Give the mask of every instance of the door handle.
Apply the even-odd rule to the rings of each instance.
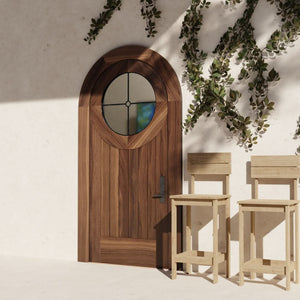
[[[165,176],[160,176],[160,194],[156,194],[151,197],[155,198],[159,198],[160,199],[160,203],[165,203]]]

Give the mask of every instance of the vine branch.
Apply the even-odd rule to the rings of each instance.
[[[120,10],[122,5],[122,0],[107,0],[103,10],[99,15],[98,18],[92,18],[91,20],[90,29],[87,35],[84,39],[89,44],[94,41],[101,31],[109,21],[112,17],[115,11]],[[145,29],[147,32],[147,37],[153,37],[157,34],[156,25],[156,19],[159,19],[161,15],[161,11],[158,10],[156,6],[156,0],[140,0],[141,10],[140,9],[141,15],[146,21],[146,25]]]
[[[300,118],[299,116],[297,123],[297,125],[295,135],[295,139],[300,138]],[[300,145],[299,145],[296,151],[296,153],[300,154]]]
[[[104,10],[99,14],[98,18],[94,19],[93,17],[91,20],[90,29],[87,35],[83,40],[87,41],[90,45],[92,41],[94,41],[99,34],[100,32],[109,21],[113,15],[113,14],[116,10],[120,10],[122,4],[122,0],[107,0],[107,2],[105,6],[104,5]]]
[[[157,32],[156,27],[156,19],[160,18],[161,12],[156,7],[156,0],[140,0],[141,8],[141,13],[142,17],[146,20],[146,25],[145,30],[148,32],[147,37],[153,37],[155,36]]]

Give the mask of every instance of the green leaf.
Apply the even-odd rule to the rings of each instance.
[[[277,72],[276,71],[274,68],[272,68],[268,75],[267,80],[271,82],[273,81],[277,81],[280,80],[279,73]]]
[[[236,94],[234,90],[230,89],[230,93],[229,94],[230,98],[233,98],[231,99],[236,100]]]

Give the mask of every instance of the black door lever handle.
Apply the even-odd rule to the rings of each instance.
[[[151,197],[154,198],[158,198],[160,199],[160,203],[165,203],[165,176],[160,176],[160,194],[156,194]]]

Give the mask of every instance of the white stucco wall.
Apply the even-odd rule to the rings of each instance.
[[[77,116],[79,91],[85,76],[95,61],[108,51],[116,47],[131,44],[137,44],[149,47],[164,56],[174,68],[182,84],[183,117],[192,98],[182,77],[183,71],[181,44],[178,38],[182,19],[190,0],[162,0],[157,2],[163,13],[157,24],[159,32],[156,38],[147,40],[144,28],[144,21],[140,16],[138,0],[124,1],[121,11],[116,13],[95,42],[89,45],[82,40],[89,28],[90,18],[95,17],[106,1],[102,0],[14,0],[1,0],[0,5],[0,67],[0,255],[29,256],[76,260],[77,246],[77,188],[78,120]],[[269,92],[276,103],[276,108],[270,119],[271,127],[251,153],[236,145],[236,141],[229,139],[223,125],[214,119],[201,119],[195,129],[183,138],[183,155],[184,167],[187,152],[216,152],[227,151],[232,153],[231,201],[232,231],[232,262],[233,274],[238,271],[237,212],[237,201],[251,196],[251,187],[246,177],[247,171],[246,165],[252,154],[294,154],[298,144],[293,138],[300,109],[299,95],[300,67],[299,53],[300,45],[298,40],[293,47],[288,49],[288,53],[271,62],[280,71],[281,81]],[[220,0],[212,0],[212,6],[206,15],[200,36],[202,49],[212,51],[226,27],[233,24],[235,19],[242,14],[244,6],[240,4],[236,10],[225,10]],[[261,0],[254,19],[258,43],[262,46],[277,24],[276,14],[265,0]],[[194,245],[211,250],[211,224],[209,214],[193,209]],[[282,256],[284,252],[282,240],[284,231],[283,223],[279,225],[272,219],[271,233],[265,239],[264,253],[270,257]],[[273,197],[288,196],[286,186],[275,190],[265,187],[262,191],[264,196],[268,195]],[[197,185],[198,191],[215,191],[216,185]],[[197,239],[197,231],[201,227],[201,239]],[[185,175],[184,191],[187,192],[187,179]],[[195,216],[203,216],[201,225]]]

